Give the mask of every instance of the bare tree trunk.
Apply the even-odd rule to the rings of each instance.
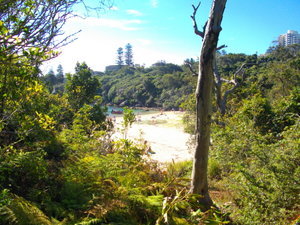
[[[226,103],[222,97],[222,84],[223,82],[221,77],[218,71],[216,60],[216,55],[214,58],[214,62],[213,66],[214,70],[215,86],[216,103],[219,110],[222,116],[225,115],[226,109]]]
[[[203,33],[203,44],[202,46],[199,64],[199,72],[196,93],[196,102],[197,106],[196,113],[197,118],[196,125],[196,146],[194,158],[191,187],[191,193],[201,195],[200,203],[205,210],[209,209],[213,204],[208,191],[207,171],[208,161],[208,154],[210,142],[210,129],[212,112],[211,108],[212,102],[212,93],[214,82],[214,72],[213,68],[215,53],[217,46],[220,31],[222,31],[221,24],[226,3],[226,0],[214,0],[211,9],[210,15]],[[195,14],[199,6],[194,8],[194,14],[191,18],[195,19]],[[202,32],[197,33],[201,36]],[[194,26],[195,30],[198,26]]]
[[[218,72],[216,62],[214,62],[214,70],[215,82],[216,100],[218,108],[222,116],[224,116],[226,112],[227,106],[227,100],[229,95],[234,92],[237,88],[241,86],[245,79],[245,70],[247,66],[255,65],[255,63],[244,63],[235,73],[233,79],[229,80],[223,79]],[[223,97],[222,94],[222,85],[224,82],[232,85],[232,87],[224,92]]]

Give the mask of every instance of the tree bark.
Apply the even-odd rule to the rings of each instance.
[[[191,188],[190,192],[194,194],[200,194],[199,202],[204,210],[208,210],[213,204],[208,191],[207,171],[208,161],[208,156],[210,141],[210,130],[212,111],[212,92],[214,81],[214,75],[213,64],[218,42],[219,34],[222,29],[221,24],[226,3],[227,0],[213,0],[209,18],[206,25],[203,39],[203,43],[200,56],[199,67],[199,72],[196,93],[196,114],[197,118],[196,123],[196,146],[194,158],[192,177]]]
[[[248,66],[254,65],[256,63],[244,63],[235,73],[233,79],[230,80],[222,79],[217,69],[217,66],[215,61],[214,64],[214,70],[215,84],[216,100],[218,108],[222,116],[224,116],[226,112],[227,106],[227,100],[229,95],[234,92],[237,88],[241,86],[245,79],[245,68]],[[223,97],[222,94],[222,86],[223,82],[231,84],[232,86],[231,88],[224,92]]]

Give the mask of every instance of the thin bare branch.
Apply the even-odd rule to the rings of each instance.
[[[202,32],[198,29],[198,26],[196,21],[196,17],[197,11],[201,4],[201,2],[198,3],[200,4],[196,5],[198,6],[192,5],[193,9],[194,10],[192,15],[191,16],[191,17],[193,21],[194,25],[193,24],[195,34],[203,38],[204,38],[204,35],[205,27],[207,23],[206,23]]]
[[[245,79],[245,69],[246,67],[251,65],[255,65],[255,63],[243,63],[233,75],[233,79],[229,80],[222,78],[221,77],[217,70],[216,64],[214,64],[214,68],[215,84],[216,92],[217,104],[219,108],[221,114],[224,115],[226,111],[227,100],[229,95],[235,91],[239,86],[241,86]],[[222,83],[224,83],[225,82],[233,85],[230,89],[226,90],[222,96],[221,92]],[[237,79],[239,77],[242,79]]]
[[[191,61],[187,60],[185,60],[184,64],[188,67],[193,76],[198,76],[198,72],[193,68],[193,65]]]
[[[232,79],[233,80],[229,80],[222,78],[219,80],[223,83],[226,83],[234,85],[236,85],[236,80]]]
[[[225,45],[222,45],[218,47],[217,48],[216,50],[218,51],[224,48],[227,48],[228,46],[224,44]]]
[[[244,79],[245,70],[244,70],[246,66],[253,65],[255,65],[255,63],[243,63],[239,69],[234,73],[234,79],[235,81],[238,75],[243,79],[241,80],[245,80]]]

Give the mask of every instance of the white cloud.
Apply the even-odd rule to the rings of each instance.
[[[71,33],[75,30],[82,30],[82,32],[77,35],[78,39],[72,43],[66,46],[62,50],[62,54],[55,59],[44,64],[43,68],[43,72],[47,72],[52,68],[55,72],[58,64],[62,65],[65,72],[73,72],[77,61],[81,62],[85,61],[94,71],[105,71],[105,66],[115,64],[116,58],[116,52],[119,47],[123,47],[128,43],[133,44],[134,62],[138,64],[149,66],[158,61],[159,60],[165,60],[169,62],[180,64],[182,63],[184,59],[192,57],[194,53],[189,51],[174,49],[175,46],[180,44],[168,41],[152,39],[148,36],[143,36],[141,32],[134,33],[125,31],[130,31],[140,29],[144,22],[140,20],[122,20],[99,18],[91,18],[83,19],[75,18],[68,21],[66,33]]]
[[[152,7],[155,8],[157,8],[159,3],[158,0],[151,0],[151,2],[150,2]]]
[[[62,53],[59,57],[44,64],[43,68],[43,72],[46,73],[52,68],[55,72],[59,64],[63,65],[64,72],[69,72],[74,73],[74,68],[77,62],[86,62],[90,68],[96,71],[104,71],[106,66],[115,64],[117,53],[117,49],[120,47],[124,47],[127,43],[131,43],[133,46],[133,59],[136,64],[150,66],[160,60],[163,60],[181,65],[185,59],[198,56],[190,53],[186,53],[173,51],[167,51],[167,49],[162,49],[153,47],[158,43],[145,39],[125,38],[121,35],[116,37],[113,37],[104,32],[100,33],[96,36],[93,34],[88,32],[81,35],[78,40],[63,48]]]
[[[124,41],[121,36],[115,37],[110,35],[105,32],[100,32],[97,34],[87,31],[83,31],[78,37],[76,41],[66,46],[62,50],[62,54],[56,58],[44,64],[42,68],[43,72],[48,72],[52,68],[55,72],[57,67],[60,63],[63,66],[64,72],[69,72],[74,73],[74,68],[77,62],[86,62],[89,67],[96,71],[104,71],[106,66],[110,65],[115,64],[117,48],[125,45],[128,40]]]
[[[143,14],[139,11],[131,9],[127,10],[126,9],[127,14],[137,16],[142,16]]]

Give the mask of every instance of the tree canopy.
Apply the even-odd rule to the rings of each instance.
[[[77,63],[75,69],[75,74],[71,75],[72,74],[67,74],[66,90],[66,93],[68,100],[73,108],[76,110],[80,109],[84,104],[90,104],[94,102],[95,101],[95,97],[100,88],[100,84],[97,78],[93,76],[92,75],[92,70],[85,64],[87,63]]]
[[[124,52],[125,64],[128,66],[133,66],[134,64],[133,57],[133,53],[132,46],[129,42],[125,47],[125,54]]]

